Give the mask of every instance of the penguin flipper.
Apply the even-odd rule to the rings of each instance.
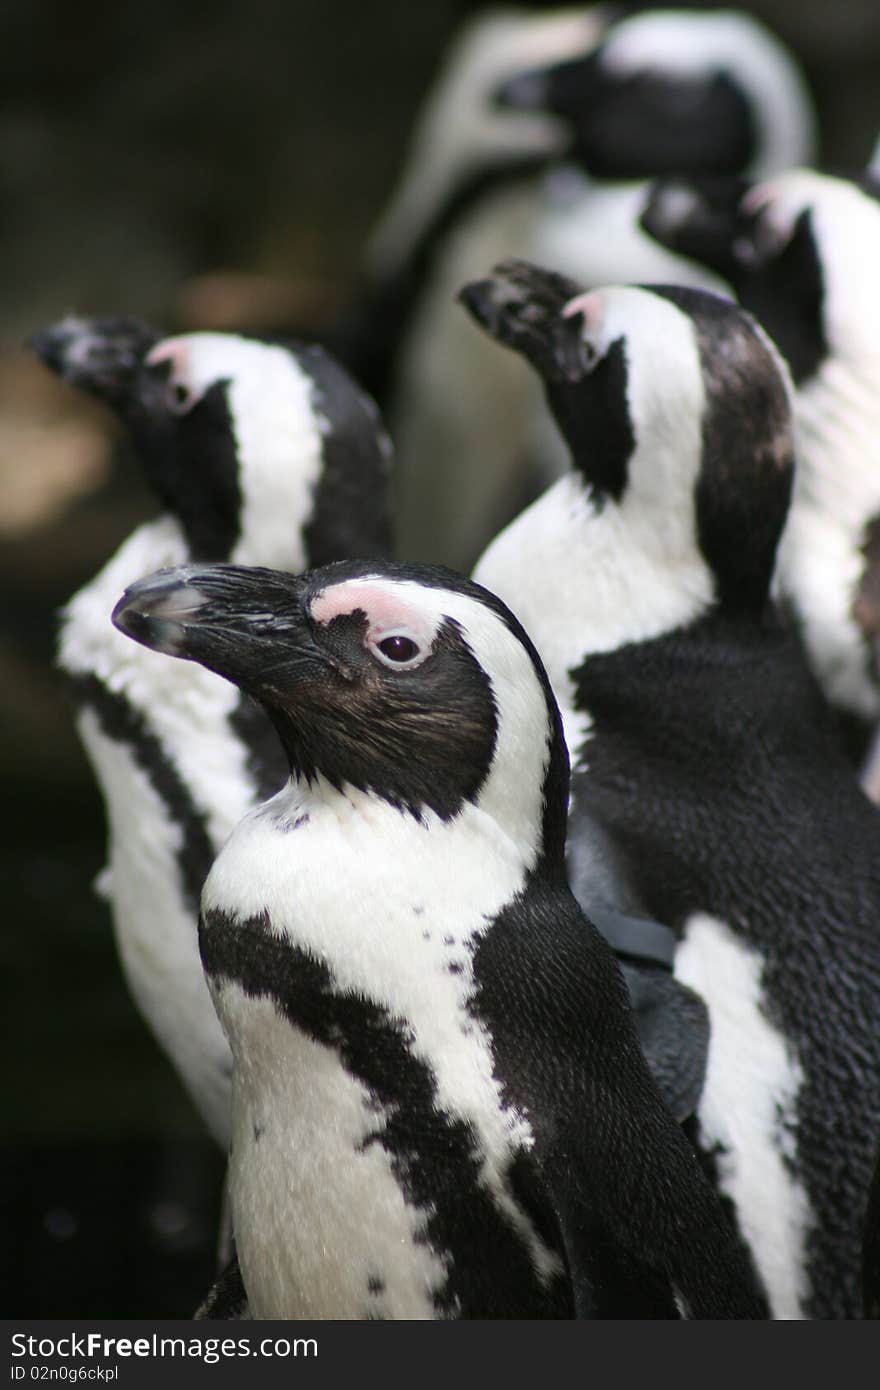
[[[500,1075],[514,1077],[534,1134],[533,1158],[544,1209],[550,1216],[569,1272],[572,1302],[578,1317],[650,1316],[707,1318],[765,1318],[767,1308],[750,1260],[684,1134],[665,1105],[642,1052],[624,981],[609,945],[563,885],[535,880],[510,909],[502,910],[482,937],[474,958],[473,1010],[490,1033]]]
[[[701,997],[663,968],[621,959],[619,963],[629,991],[641,1048],[664,1101],[678,1122],[683,1123],[695,1113],[702,1093],[707,1069],[710,1025],[708,1009]]]
[[[680,1318],[668,1280],[640,1261],[627,1259],[609,1233],[584,1221],[585,1210],[565,1200],[554,1202],[559,1233],[568,1273],[575,1319],[628,1319],[675,1320]]]
[[[237,1257],[233,1257],[193,1315],[194,1320],[245,1320],[250,1318],[247,1294],[243,1284]]]
[[[571,814],[571,830],[567,846],[567,866],[572,889],[579,904],[613,950],[626,981],[642,1050],[662,1097],[676,1119],[682,1124],[695,1112],[701,1096],[708,1062],[709,1016],[704,1000],[672,975],[677,939],[671,928],[653,919],[645,909],[634,883],[630,863],[610,833],[599,822],[594,812],[576,799]]]

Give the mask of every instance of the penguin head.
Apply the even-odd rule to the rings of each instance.
[[[793,169],[760,183],[717,185],[714,190],[690,181],[664,181],[655,185],[643,218],[644,228],[664,244],[717,268],[721,263],[741,302],[759,319],[786,358],[796,385],[804,385],[830,355],[855,364],[878,355],[875,306],[880,306],[880,272],[875,251],[880,235],[880,204],[874,187],[804,169]]]
[[[70,315],[29,335],[26,344],[45,364],[69,385],[93,395],[115,409],[124,409],[142,369],[144,357],[162,337],[160,332],[140,319],[129,316],[107,316],[88,319]]]
[[[540,169],[564,153],[570,138],[567,123],[541,107],[499,102],[498,95],[513,78],[537,63],[550,64],[591,51],[607,27],[611,14],[603,5],[538,12],[493,9],[464,23],[447,52],[444,65],[420,112],[407,162],[391,203],[374,234],[368,256],[372,274],[382,277],[395,271],[449,203],[456,203],[487,183],[526,170]]]
[[[568,280],[523,262],[505,262],[486,280],[472,283],[461,292],[464,303],[491,335],[525,355],[543,378],[549,404],[595,513],[612,508],[629,534],[673,566],[685,565],[696,555],[709,570],[718,601],[736,608],[761,607],[766,599],[778,538],[787,514],[794,462],[788,374],[775,348],[749,314],[719,295],[677,287],[609,287],[583,294]]]
[[[743,269],[742,253],[744,237],[748,236],[751,221],[743,206],[744,195],[753,185],[751,180],[737,176],[713,175],[672,176],[657,179],[651,184],[639,218],[640,226],[660,244],[674,253],[705,265],[735,287],[739,285]]]
[[[669,172],[767,172],[813,157],[813,120],[811,102],[791,54],[761,25],[748,15],[725,11],[701,13],[671,10],[634,15],[612,25],[599,45],[584,55],[519,75],[500,90],[499,101],[514,107],[545,110],[566,121],[572,132],[572,155],[592,175],[604,178],[646,178]]]
[[[47,364],[72,384],[102,398],[125,422],[149,481],[163,506],[179,520],[194,558],[303,568],[309,560],[345,554],[346,536],[337,533],[356,499],[358,538],[365,554],[382,553],[389,547],[388,497],[390,449],[374,404],[320,348],[272,343],[229,333],[192,333],[164,339],[134,319],[67,320],[32,337],[31,344]],[[328,536],[316,535],[315,495],[329,470],[340,504]]]
[[[234,682],[266,708],[284,743],[294,774],[313,782],[318,776],[335,788],[352,787],[422,818],[427,811],[448,822],[471,804],[493,817],[532,864],[540,859],[562,871],[568,768],[559,715],[544,669],[522,627],[497,597],[451,571],[425,565],[349,562],[329,566],[299,577],[264,569],[224,566],[164,570],[131,586],[114,609],[113,622],[122,632],[154,650],[199,662]]]

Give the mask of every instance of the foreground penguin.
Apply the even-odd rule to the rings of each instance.
[[[137,1005],[176,1067],[212,1133],[225,1147],[229,1132],[230,1055],[204,982],[197,942],[198,895],[217,850],[244,812],[282,783],[287,771],[267,719],[225,682],[205,671],[174,666],[124,640],[108,619],[120,589],[147,571],[193,559],[261,562],[298,569],[352,553],[385,554],[389,544],[389,448],[372,403],[320,348],[272,345],[231,335],[195,334],[166,339],[136,320],[66,320],[34,336],[31,344],[62,378],[107,402],[128,428],[140,462],[164,509],[161,517],[138,528],[94,580],[74,597],[62,614],[59,659],[78,701],[77,726],[107,806],[109,867],[104,877],[123,969]]]
[[[810,660],[829,700],[843,717],[854,753],[861,754],[880,717],[880,314],[880,270],[875,249],[880,242],[880,204],[869,186],[799,168],[751,187],[678,181],[657,185],[645,215],[646,226],[656,236],[724,269],[741,302],[761,320],[788,362],[796,385],[795,413],[798,435],[798,466],[792,507],[778,556],[777,589],[802,631]]]
[[[753,1317],[759,1308],[737,1243],[680,1130],[662,1106],[639,1050],[624,988],[609,951],[571,897],[563,871],[568,765],[557,708],[541,664],[521,626],[494,596],[447,570],[364,563],[338,564],[299,578],[260,569],[183,566],[131,586],[112,616],[120,630],[160,652],[200,662],[236,682],[266,707],[291,763],[288,785],[241,823],[218,857],[204,888],[200,937],[204,966],[235,1057],[231,1197],[241,1275],[252,1315],[261,1318],[557,1318],[611,1316]]]
[[[787,385],[778,354],[748,314],[724,299],[693,290],[613,288],[582,295],[571,281],[516,262],[464,290],[466,305],[494,337],[527,356],[543,379],[551,410],[571,452],[572,470],[497,538],[480,560],[475,576],[518,607],[541,653],[563,711],[573,767],[569,865],[575,893],[588,907],[610,845],[641,908],[676,931],[675,977],[704,997],[711,1019],[707,1073],[693,1131],[720,1193],[727,1199],[776,1317],[859,1317],[861,1224],[880,1124],[880,820],[856,785],[795,634],[778,620],[767,598],[777,542],[786,518],[794,467]]]

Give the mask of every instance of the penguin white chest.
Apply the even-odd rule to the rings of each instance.
[[[442,1238],[428,1241],[425,1232],[441,1188],[447,1201],[459,1202],[461,1182],[476,1183],[527,1248],[541,1278],[558,1274],[559,1258],[546,1248],[511,1191],[508,1174],[513,1157],[534,1142],[526,1117],[504,1104],[494,1070],[491,1040],[467,1006],[473,990],[472,947],[486,920],[514,895],[522,881],[522,864],[494,860],[485,839],[464,824],[426,826],[386,805],[339,798],[333,810],[302,798],[295,806],[282,794],[243,822],[217,860],[205,888],[205,914],[221,912],[236,934],[260,930],[277,944],[288,980],[275,991],[272,971],[254,989],[245,969],[213,969],[213,991],[235,1058],[232,1167],[233,1210],[242,1271],[252,1308],[257,1317],[430,1318],[439,1316],[435,1298],[446,1282],[449,1253]],[[467,1180],[435,1135],[468,1133]],[[409,1179],[415,1164],[424,1179],[417,1196]],[[377,1084],[375,1050],[388,1052]],[[309,977],[321,980],[318,992],[309,995]],[[438,839],[446,843],[447,854],[437,858]]]
[[[444,1283],[444,1265],[423,1237],[426,1213],[408,1203],[381,1136],[389,1117],[367,1088],[346,1070],[336,1049],[309,1038],[280,1014],[272,1000],[248,998],[238,985],[225,983],[217,999],[225,1020],[246,1039],[235,1068],[230,1176],[237,1249],[252,1315],[258,1318],[430,1319],[437,1316],[432,1296]]]

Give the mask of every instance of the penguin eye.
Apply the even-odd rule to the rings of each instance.
[[[423,655],[422,649],[416,641],[405,633],[388,633],[377,642],[371,644],[374,653],[383,665],[395,668],[411,667],[418,664]]]
[[[188,387],[181,382],[170,380],[169,385],[169,402],[171,409],[180,414],[186,413],[193,405],[195,397]]]

